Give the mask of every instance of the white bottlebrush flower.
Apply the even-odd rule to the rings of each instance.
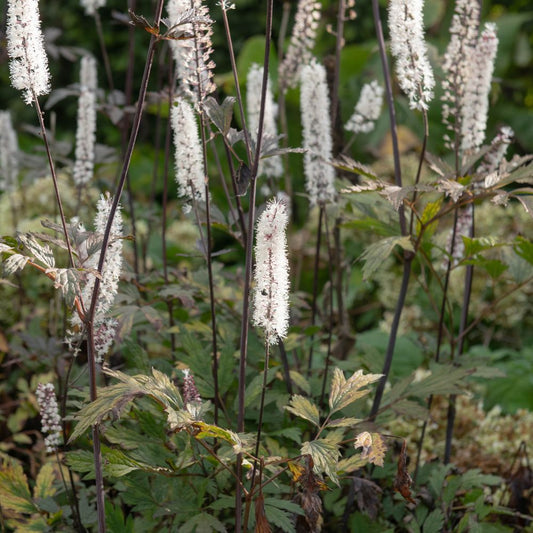
[[[284,91],[288,88],[293,88],[297,86],[300,76],[301,68],[312,60],[312,51],[315,45],[317,32],[321,15],[321,3],[314,0],[299,0],[293,29],[288,49],[282,61],[279,66],[279,82],[280,90]]]
[[[177,72],[180,88],[187,95],[196,103],[201,102],[216,89],[213,79],[213,72],[215,65],[211,58],[213,50],[211,37],[213,32],[212,28],[213,22],[209,15],[208,7],[200,0],[168,0],[167,9],[171,26],[179,24],[179,30],[191,35],[191,39],[175,40],[170,41]],[[193,13],[192,22],[181,22],[190,19],[191,9]]]
[[[470,59],[462,109],[461,132],[461,148],[466,151],[478,149],[484,141],[489,105],[489,96],[498,44],[495,24],[487,23],[479,38],[475,49]]]
[[[443,122],[446,126],[448,131],[444,138],[448,148],[455,149],[455,142],[461,134],[461,120],[465,88],[469,73],[469,61],[473,54],[478,37],[479,21],[479,3],[468,0],[456,0],[455,8],[450,29],[450,40],[445,53],[442,66],[444,75],[442,83],[443,93],[442,99],[443,103],[442,111],[443,117]]]
[[[38,0],[8,0],[6,38],[7,36],[7,50],[10,61],[10,72],[11,82],[14,88],[23,91],[23,97],[26,104],[31,104],[34,98],[46,94],[50,91],[50,76],[48,68],[48,59],[45,52],[43,35],[41,28]]]
[[[122,267],[122,243],[123,227],[122,214],[119,206],[115,213],[111,229],[109,242],[101,275],[101,280],[93,322],[94,336],[97,358],[100,362],[108,350],[114,338],[117,322],[107,316],[116,296]],[[86,312],[90,306],[95,281],[95,277],[91,270],[97,270],[101,250],[98,249],[84,260],[83,267],[87,270],[85,283],[81,289],[81,296]],[[101,240],[104,235],[112,204],[112,198],[108,195],[101,195],[97,205],[97,211],[94,223],[96,236]],[[74,314],[71,320],[72,325],[81,326],[81,321],[78,315]],[[69,340],[71,344],[76,335],[72,334]]]
[[[388,20],[391,43],[391,52],[395,59],[396,72],[401,89],[405,92],[409,99],[411,109],[424,110],[428,108],[428,103],[433,97],[433,91],[435,83],[432,69],[427,56],[427,46],[424,38],[423,17],[423,0],[390,0],[388,14]]]
[[[375,125],[375,121],[379,118],[383,102],[384,89],[375,79],[373,81],[364,85],[361,91],[359,99],[355,107],[354,112],[345,125],[345,129],[354,133],[367,133],[373,130]]]
[[[265,342],[269,344],[277,344],[278,340],[285,337],[288,329],[289,313],[289,267],[287,253],[287,245],[286,230],[288,222],[288,216],[285,204],[276,200],[272,200],[261,214],[257,222],[255,254],[254,287],[254,300],[253,324],[263,329],[265,334]]]
[[[335,194],[334,182],[335,174],[333,166],[329,163],[332,158],[332,147],[330,107],[325,67],[314,61],[302,68],[301,77],[301,91],[300,100],[303,135],[303,147],[306,151],[304,155],[304,169],[306,181],[306,189],[309,195],[311,205],[321,205],[334,200]]]
[[[78,102],[77,127],[75,157],[75,164],[73,170],[73,178],[76,186],[80,187],[87,183],[92,179],[94,168],[95,147],[96,139],[96,105],[97,71],[96,60],[90,56],[84,56],[81,61],[80,84],[80,94]]]
[[[7,111],[0,111],[0,191],[10,191],[14,189],[17,180],[19,168],[18,151],[18,145],[17,136],[13,126],[10,113]]]
[[[178,195],[202,201],[206,201],[205,188],[205,175],[202,152],[195,113],[191,105],[182,98],[177,98],[176,103],[171,110],[171,123],[174,134],[176,180],[178,187]]]
[[[254,63],[250,68],[247,78],[247,91],[246,95],[248,127],[254,139],[256,139],[259,125],[259,121],[261,98],[261,94],[263,75],[263,67]],[[263,140],[268,140],[268,150],[273,151],[279,147],[277,139],[278,133],[276,124],[277,110],[277,105],[274,101],[271,86],[270,79],[268,79],[265,103],[263,130]],[[283,164],[280,156],[271,156],[260,161],[259,166],[258,175],[264,175],[270,178],[279,178],[283,173]]]
[[[41,418],[42,429],[42,433],[46,435],[45,438],[46,452],[51,453],[56,451],[62,440],[61,435],[62,428],[58,405],[55,394],[55,389],[52,383],[43,384],[39,383],[37,387],[36,394],[38,404]]]
[[[92,16],[95,15],[98,9],[105,6],[107,0],[80,0],[80,5],[84,8],[86,15]]]

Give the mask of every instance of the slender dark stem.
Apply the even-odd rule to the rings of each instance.
[[[108,245],[110,240],[112,223],[124,188],[141,121],[143,108],[148,86],[148,82],[158,38],[152,35],[149,46],[135,113],[132,126],[129,143],[124,157],[122,169],[113,200],[103,238],[101,251],[98,264],[98,273],[102,273]],[[93,402],[97,398],[96,381],[96,362],[94,346],[93,324],[100,286],[100,278],[96,276],[89,310],[85,320],[87,328],[88,344],[88,363],[90,387],[90,398]],[[98,532],[102,533],[106,532],[104,501],[102,462],[101,456],[99,432],[98,425],[93,425],[93,446],[97,495]],[[163,4],[163,0],[158,0],[155,12],[154,21],[155,26],[159,27]]]
[[[235,57],[227,13],[226,9],[222,8],[223,22],[226,35],[230,60],[234,80],[238,106],[241,119],[242,129],[244,136],[244,140],[246,147],[248,166],[251,167],[252,163],[252,153],[249,133],[246,124],[245,114],[244,112],[242,95],[241,94],[239,80]],[[268,37],[268,46],[270,41]]]
[[[286,383],[287,391],[289,395],[293,395],[293,391],[292,380],[290,374],[290,368],[288,359],[283,340],[280,339],[279,342],[280,353],[283,369],[284,376]]]
[[[334,254],[330,240],[330,235],[327,220],[327,216],[324,217],[325,223],[325,233],[328,252],[328,271],[330,280],[328,293],[329,299],[329,320],[328,337],[326,362],[323,377],[320,401],[320,405],[324,404],[325,393],[331,359],[331,349],[333,330],[333,295],[334,291],[333,280],[333,269],[332,267],[334,259]]]
[[[384,37],[379,8],[379,0],[372,0],[372,5],[375,28],[381,62],[383,71],[386,94],[388,105],[393,153],[395,179],[395,183],[398,187],[402,187],[402,181],[400,159],[394,102],[392,92],[391,78],[389,66],[386,53]],[[404,212],[402,206],[399,211],[400,226],[402,235],[407,235],[407,230]]]
[[[383,395],[387,379],[391,368],[400,320],[404,305],[410,278],[413,256],[407,256],[404,260],[402,281],[393,319],[382,373],[383,375],[376,389],[376,393],[370,414],[370,420],[374,420],[377,415]]]
[[[104,36],[102,27],[101,20],[98,10],[95,10],[94,16],[96,28],[105,70],[109,89],[110,91],[114,91],[114,86],[111,68],[109,58],[105,44]]]
[[[417,172],[415,180],[415,187],[418,185],[420,178],[426,150],[428,137],[429,137],[429,128],[427,112],[426,110],[423,110],[424,131],[424,135],[422,145]],[[411,211],[409,230],[409,235],[413,233],[414,214],[414,210]],[[414,207],[417,197],[417,191],[415,188],[411,202]]]
[[[339,85],[341,52],[344,44],[344,20],[346,7],[345,4],[345,0],[338,0],[337,24],[336,37],[335,58],[335,62],[331,100],[331,122],[333,129],[336,123],[338,110],[339,110]]]
[[[71,246],[67,229],[65,216],[59,189],[56,171],[47,137],[43,115],[37,97],[33,92],[33,100],[36,110],[40,126],[46,153],[52,178],[56,200],[56,202],[59,212],[66,243],[69,259],[69,263],[72,268],[75,265]]]
[[[252,270],[253,230],[255,218],[255,211],[257,175],[262,139],[268,76],[272,28],[273,8],[273,0],[267,0],[264,62],[260,110],[256,146],[256,152],[251,173],[249,210],[246,246],[245,277],[243,295],[243,307],[241,327],[239,368],[238,399],[238,431],[244,431],[245,380],[248,342],[251,280]],[[236,488],[235,523],[235,533],[242,533],[242,488],[239,483]],[[242,457],[240,453],[237,457],[237,478],[242,479]]]
[[[458,216],[458,209],[455,213],[452,231],[450,250],[449,249],[450,256],[447,263],[444,285],[439,317],[438,332],[435,360],[438,363],[440,359],[440,352],[442,344],[442,340],[444,335],[444,324],[445,312],[448,295],[449,280],[453,261],[453,256],[455,245]],[[421,453],[426,432],[428,420],[426,419],[423,424],[417,450],[416,464],[413,476],[414,483],[416,481],[420,464]],[[428,416],[431,409],[433,399],[433,395],[430,395],[427,402]]]
[[[318,280],[319,262],[321,242],[322,226],[324,215],[324,206],[321,204],[319,212],[319,217],[317,229],[317,239],[315,253],[315,257],[313,275],[313,291],[311,311],[311,326],[315,326],[316,320],[318,289]],[[307,377],[309,378],[311,374],[313,358],[313,350],[314,335],[312,335],[310,339],[310,346],[307,369]]]
[[[457,353],[458,356],[462,355],[464,351],[465,336],[463,333],[467,327],[469,307],[471,295],[474,269],[473,265],[467,265],[465,275],[463,302],[461,313],[458,338]],[[449,403],[446,432],[444,459],[444,463],[447,464],[450,462],[454,426],[456,410],[455,405],[456,396],[451,394]],[[474,238],[475,234],[474,211],[473,203],[470,208],[472,211],[472,221],[469,233],[469,238]]]

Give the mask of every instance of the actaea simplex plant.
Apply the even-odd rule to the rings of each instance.
[[[476,271],[497,283],[507,270],[506,289],[487,310],[532,282],[533,244],[518,233],[499,242],[479,230],[475,210],[488,201],[498,210],[517,202],[531,215],[531,156],[505,158],[514,133],[506,125],[485,145],[491,86],[498,43],[496,24],[481,24],[478,4],[456,0],[448,47],[440,58],[430,54],[425,38],[422,1],[391,0],[388,7],[388,45],[377,0],[372,5],[382,76],[365,84],[344,127],[353,136],[342,145],[340,74],[345,25],[357,24],[353,2],[339,0],[334,29],[335,51],[332,65],[314,54],[316,38],[326,26],[321,2],[299,0],[287,47],[290,2],[265,1],[263,58],[239,72],[232,39],[231,18],[240,7],[225,0],[211,6],[200,0],[157,0],[151,20],[133,10],[116,18],[149,39],[138,95],[132,98],[134,52],[130,45],[127,88],[118,92],[104,37],[103,2],[82,2],[87,14],[95,18],[102,60],[83,53],[81,63],[74,162],[58,164],[49,141],[51,134],[40,102],[52,89],[37,0],[8,0],[7,43],[11,83],[36,112],[55,200],[57,222],[44,221],[50,233],[19,232],[0,241],[5,274],[34,270],[49,278],[65,300],[62,336],[69,350],[67,374],[36,389],[46,452],[54,453],[71,512],[53,519],[78,531],[105,531],[116,507],[128,508],[140,526],[192,532],[196,526],[219,531],[272,531],[272,524],[284,531],[322,531],[325,517],[322,493],[328,482],[345,490],[343,526],[347,527],[361,473],[367,465],[383,466],[389,439],[402,441],[393,488],[412,505],[411,480],[406,464],[407,441],[417,441],[415,476],[420,465],[428,415],[435,395],[450,395],[442,462],[451,462],[457,395],[475,369],[459,361],[467,349],[467,337],[485,317],[469,313]],[[351,265],[349,242],[360,241],[363,277],[368,282],[384,269],[401,268],[382,366],[376,373],[362,371],[351,362],[352,334],[346,304]],[[432,370],[421,381],[403,380],[387,388],[405,311],[414,284],[425,291],[432,313]],[[154,163],[151,203],[162,189],[161,203],[143,235],[139,196],[130,173],[142,122],[155,122]],[[392,180],[352,158],[350,148],[379,121],[385,99],[392,151]],[[95,182],[99,111],[116,117],[122,140],[117,176]],[[171,214],[196,232],[190,262],[199,271],[180,276],[169,247],[172,174],[182,210]],[[17,189],[23,164],[10,114],[0,113],[1,186],[5,196]],[[300,276],[302,258],[293,256],[291,227],[293,207],[309,210],[311,243],[310,292]],[[416,164],[402,163],[396,109],[399,102],[421,118]],[[420,436],[387,434],[384,419],[397,405],[415,398],[423,420]],[[135,353],[148,355],[155,335],[165,347],[164,365],[157,369],[156,358],[134,374],[112,365],[113,355],[135,344]],[[232,94],[218,85],[212,40],[214,30],[225,34],[232,74]],[[127,494],[136,480],[153,488],[164,478],[169,488],[145,517]],[[446,133],[442,158],[429,152],[430,108],[440,106],[434,95],[439,93]],[[27,526],[54,515],[36,501],[33,515],[6,499],[12,527],[23,518]],[[88,394],[82,408],[70,408],[73,367],[86,367]],[[215,248],[217,231],[225,232],[239,251],[238,275]],[[91,503],[95,509],[93,523],[83,519],[80,472],[96,480]],[[291,146],[290,104],[299,95],[302,146]],[[458,324],[450,291],[453,276],[462,276],[463,291]],[[84,214],[98,191],[93,229],[77,213]],[[126,278],[138,291],[128,302],[119,288]],[[90,464],[81,460],[87,430],[92,451]],[[278,31],[277,72],[273,71],[273,27]],[[62,198],[74,189],[76,210],[66,209]],[[108,93],[97,86],[101,62],[105,69]],[[176,503],[184,491],[194,494],[186,510]],[[371,405],[356,401],[369,394],[372,382],[377,384]],[[160,257],[150,260],[158,225]],[[12,228],[25,214],[13,203]],[[2,472],[15,478],[20,471],[6,462]],[[145,310],[143,323],[127,307]],[[365,235],[352,231],[358,218]],[[304,180],[293,174],[296,159]],[[519,261],[524,268],[513,279]],[[110,190],[98,190],[104,180]]]

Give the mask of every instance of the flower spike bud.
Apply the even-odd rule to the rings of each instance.
[[[206,198],[205,189],[205,173],[197,122],[193,108],[184,98],[176,98],[176,105],[171,108],[171,123],[174,133],[176,183],[178,184],[178,195],[199,201],[205,202]]]
[[[514,135],[513,129],[507,126],[502,126],[497,134],[492,141],[490,149],[485,155],[482,162],[477,169],[477,173],[485,177],[489,174],[497,171],[500,164],[503,160],[509,146],[513,139]]]
[[[383,102],[384,88],[375,80],[364,85],[361,91],[360,97],[355,107],[354,112],[345,125],[345,129],[354,133],[367,133],[373,130],[375,125],[375,121],[379,118]]]
[[[259,125],[259,120],[261,100],[261,94],[263,75],[263,67],[254,63],[250,68],[247,78],[247,91],[246,95],[248,116],[248,126],[253,137],[256,138]],[[268,78],[265,106],[263,131],[264,137],[268,142],[268,150],[271,151],[278,149],[278,133],[276,124],[277,106],[273,98],[270,80]],[[271,156],[260,161],[259,166],[258,175],[263,175],[270,178],[279,178],[283,173],[283,164],[280,156]]]
[[[301,74],[301,94],[300,99],[303,133],[303,147],[306,151],[304,155],[304,167],[306,182],[306,189],[309,195],[311,206],[320,205],[333,201],[335,197],[335,190],[334,186],[335,172],[333,166],[328,163],[332,158],[332,152],[333,148],[331,132],[330,103],[326,78],[326,72],[325,67],[313,60],[309,65],[303,66]]]
[[[86,15],[91,16],[96,15],[98,9],[105,6],[107,0],[80,0],[80,4],[84,8]]]
[[[465,151],[478,150],[484,142],[489,106],[489,96],[498,44],[498,40],[496,32],[496,25],[492,23],[487,23],[479,38],[475,49],[470,59],[469,72],[465,89],[464,101],[462,109],[461,134],[462,143],[461,148]]]
[[[45,439],[46,450],[48,454],[56,451],[61,442],[61,434],[62,428],[58,405],[55,394],[55,389],[52,383],[43,384],[39,383],[37,387],[36,394],[40,412],[42,428],[42,433],[46,434]]]
[[[263,328],[266,344],[276,344],[280,338],[286,337],[289,323],[289,267],[287,253],[287,247],[286,230],[288,222],[287,208],[285,204],[277,200],[271,200],[257,221],[255,254],[256,258],[254,277],[255,284],[254,291],[254,310],[252,322],[256,326]]]
[[[38,0],[8,0],[7,23],[6,35],[7,39],[7,50],[10,60],[10,72],[11,82],[14,88],[23,91],[23,98],[26,104],[30,105],[33,99],[50,92],[50,76],[48,68],[48,60],[45,51],[38,4]]]
[[[411,109],[426,110],[429,102],[433,97],[433,91],[435,83],[432,69],[427,56],[427,46],[424,39],[423,18],[423,0],[391,0],[389,5],[388,20],[391,42],[391,52],[396,60],[396,71],[400,87],[408,97]]]
[[[80,84],[80,96],[78,102],[77,129],[76,137],[75,164],[73,170],[73,178],[76,185],[80,187],[89,182],[93,176],[96,138],[96,105],[97,73],[96,60],[91,56],[84,56],[81,61]]]
[[[294,25],[288,49],[283,60],[279,66],[279,78],[280,90],[284,91],[288,88],[295,88],[300,78],[301,68],[312,60],[312,51],[315,45],[317,32],[321,15],[321,3],[314,0],[300,0],[298,4]]]

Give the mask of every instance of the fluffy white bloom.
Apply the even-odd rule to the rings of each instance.
[[[287,247],[286,230],[288,222],[288,216],[285,204],[276,200],[272,200],[261,214],[257,222],[255,254],[256,261],[254,275],[254,303],[253,324],[264,329],[265,341],[269,344],[277,344],[278,339],[285,337],[288,329],[289,313],[288,301],[289,297],[289,267],[287,255]]]
[[[80,94],[78,102],[77,125],[75,159],[75,163],[73,171],[73,177],[75,184],[79,187],[89,182],[93,176],[96,138],[96,105],[97,71],[96,60],[91,56],[84,56],[81,61],[80,84]]]
[[[513,130],[507,126],[502,126],[491,143],[491,148],[485,155],[482,162],[477,169],[477,174],[487,175],[496,171],[501,163],[514,136]]]
[[[209,10],[201,0],[168,0],[167,9],[171,26],[179,25],[178,29],[192,35],[192,39],[174,40],[170,41],[181,90],[191,98],[193,102],[200,102],[217,88],[213,81],[213,71],[216,64],[210,59],[213,51],[211,38],[213,21],[209,16]],[[181,22],[190,19],[191,9],[194,13],[193,22]]]
[[[123,227],[122,214],[119,206],[115,213],[111,229],[110,238],[104,263],[93,324],[95,345],[98,360],[102,360],[114,339],[117,321],[109,318],[107,314],[113,303],[118,290],[118,285],[122,267],[122,243]],[[89,270],[97,270],[101,250],[97,249],[87,257],[83,264],[84,268],[88,270],[85,284],[81,290],[81,297],[86,310],[90,307],[95,280],[95,276]],[[101,240],[104,235],[112,204],[112,198],[108,195],[101,195],[97,205],[97,212],[95,216],[94,229],[96,236]],[[72,325],[81,326],[79,315],[73,314],[71,321]],[[71,334],[71,343],[76,334]]]
[[[473,54],[478,37],[479,21],[479,3],[468,0],[456,0],[455,10],[450,29],[451,38],[444,56],[443,67],[444,77],[442,82],[443,92],[442,100],[443,104],[442,112],[443,116],[443,121],[448,131],[444,139],[449,148],[454,149],[454,139],[449,135],[460,136],[462,111],[466,84],[469,73],[469,61]]]
[[[80,0],[80,4],[84,9],[86,14],[89,15],[95,15],[98,9],[105,6],[106,2],[106,0]]]
[[[174,134],[176,181],[178,185],[178,195],[203,201],[206,201],[205,190],[205,176],[202,152],[195,113],[191,105],[182,98],[177,98],[176,103],[171,110],[171,123]]]
[[[301,94],[300,99],[303,133],[303,147],[306,151],[304,155],[304,167],[306,182],[306,189],[309,195],[311,205],[323,204],[334,200],[335,194],[334,182],[335,174],[334,167],[328,163],[332,158],[332,147],[330,105],[325,67],[314,61],[302,68],[301,77]]]
[[[18,175],[19,168],[17,135],[13,127],[11,117],[9,111],[0,111],[0,191],[12,191],[15,185]]]
[[[469,67],[462,109],[461,132],[461,149],[466,150],[475,150],[481,146],[485,138],[485,133],[488,114],[490,88],[498,44],[495,24],[487,23],[479,38],[473,54],[469,62]]]
[[[299,0],[293,29],[288,49],[279,67],[279,86],[282,91],[288,88],[293,88],[297,86],[300,76],[301,68],[312,60],[312,51],[314,47],[321,14],[321,3],[314,0]]]
[[[354,112],[345,125],[345,129],[354,133],[367,133],[373,130],[375,125],[375,121],[379,118],[383,102],[384,88],[380,86],[376,80],[364,85],[361,91],[360,97],[355,107]]]
[[[45,52],[38,5],[38,0],[8,0],[7,23],[7,49],[10,60],[10,76],[13,87],[22,91],[25,104],[31,104],[34,97],[46,94],[50,91],[50,76],[48,68],[48,59]]]
[[[263,74],[263,67],[254,63],[250,68],[247,78],[247,95],[246,93],[248,127],[254,139],[256,139],[259,125],[259,119],[261,99],[261,94]],[[276,120],[278,108],[273,98],[270,79],[268,79],[265,103],[264,121],[263,128],[263,140],[268,142],[267,150],[272,151],[278,149],[279,145],[277,139],[278,133],[276,124]],[[260,161],[258,174],[266,176],[270,178],[279,178],[283,173],[283,164],[280,156],[271,156]]]
[[[54,452],[61,443],[61,419],[55,394],[55,389],[52,383],[43,384],[39,383],[37,387],[36,394],[40,412],[42,428],[42,433],[46,434],[45,439],[46,451],[50,453]]]
[[[391,0],[389,5],[388,20],[391,42],[391,53],[395,57],[396,72],[398,77],[399,85],[409,98],[410,108],[423,110],[428,108],[428,103],[433,97],[433,91],[435,83],[432,69],[427,56],[427,47],[424,39],[423,18],[423,0]]]

